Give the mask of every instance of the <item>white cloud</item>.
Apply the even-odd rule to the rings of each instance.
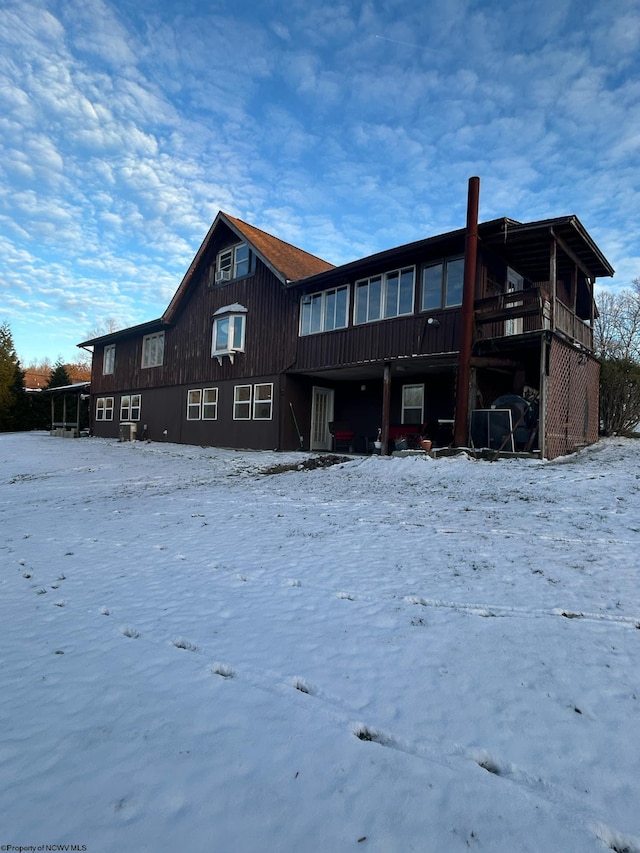
[[[481,217],[509,215],[523,220],[570,212],[578,213],[618,268],[617,254],[629,269],[637,258],[640,110],[638,27],[633,0],[613,0],[609,7],[587,0],[578,20],[570,0],[546,0],[534,8],[516,0],[489,8],[463,0],[436,0],[409,8],[404,0],[355,5],[335,0],[321,6],[298,0],[224,12],[214,7],[120,7],[105,0],[23,3],[10,0],[0,12],[0,223],[9,251],[0,256],[0,281],[10,289],[29,286],[53,312],[58,308],[51,288],[74,290],[63,311],[70,327],[79,322],[91,328],[101,316],[117,314],[133,324],[160,315],[220,207],[330,260],[339,262],[464,223],[467,177],[477,173],[482,177]],[[20,264],[21,251],[32,259]]]

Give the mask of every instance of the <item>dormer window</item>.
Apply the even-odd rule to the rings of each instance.
[[[222,365],[222,356],[228,355],[232,364],[236,352],[244,352],[246,308],[238,303],[219,308],[213,315],[212,348],[212,357],[216,357]]]
[[[254,256],[246,243],[240,243],[236,245],[226,248],[218,253],[216,260],[215,277],[215,283],[220,283],[248,275],[255,269],[255,261]]]

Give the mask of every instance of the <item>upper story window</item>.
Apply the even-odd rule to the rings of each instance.
[[[255,257],[246,243],[241,243],[226,248],[218,253],[216,258],[215,277],[215,283],[227,281],[247,275],[254,271],[255,267]]]
[[[232,362],[236,352],[243,352],[245,343],[245,321],[247,310],[243,305],[233,304],[219,309],[213,314],[212,348],[212,357],[217,357],[219,362],[222,363],[222,356],[228,355]]]
[[[415,267],[409,267],[357,281],[355,285],[355,300],[354,323],[359,324],[405,315],[413,313],[415,272]]]
[[[301,297],[300,330],[300,335],[307,335],[347,327],[348,319],[349,285],[311,294],[306,294]]]
[[[141,364],[142,368],[146,368],[163,365],[164,352],[164,332],[159,332],[154,334],[148,335],[143,337],[142,346],[142,360]]]
[[[421,310],[431,310],[462,305],[464,266],[464,257],[443,260],[424,266],[422,276],[422,297]]]
[[[114,374],[115,362],[115,344],[104,346],[103,359],[103,375]]]

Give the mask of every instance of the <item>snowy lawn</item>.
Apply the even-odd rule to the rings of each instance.
[[[306,460],[307,454],[273,454],[91,439],[72,441],[37,433],[0,436],[0,603],[3,633],[0,678],[0,844],[10,847],[67,844],[95,853],[182,850],[195,853],[286,853],[502,851],[625,851],[640,852],[640,441],[610,440],[557,462],[359,458],[332,468],[265,474],[270,465]]]

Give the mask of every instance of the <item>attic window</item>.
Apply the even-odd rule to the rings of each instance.
[[[228,247],[218,253],[216,258],[215,273],[215,283],[218,284],[248,275],[254,271],[255,267],[255,257],[246,243],[240,243],[234,246]]]
[[[245,330],[245,321],[247,310],[244,306],[237,303],[219,308],[213,315],[212,346],[212,357],[216,357],[222,365],[222,356],[228,355],[232,363],[236,352],[244,352]]]

